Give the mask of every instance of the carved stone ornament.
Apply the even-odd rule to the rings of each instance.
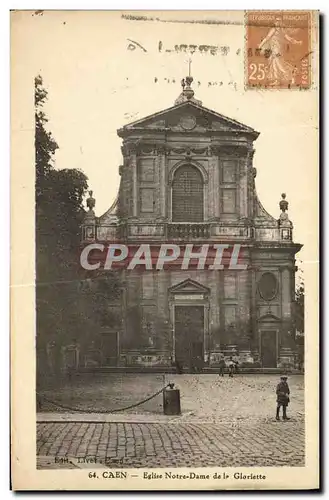
[[[286,212],[288,209],[288,201],[286,199],[286,194],[284,193],[282,193],[282,199],[279,204],[279,206],[282,212]]]
[[[282,198],[279,204],[279,206],[281,210],[279,221],[279,226],[284,227],[292,227],[292,224],[290,220],[287,212],[288,208],[288,202],[286,199],[286,194],[282,192]],[[287,239],[289,238],[284,238]]]
[[[136,154],[137,152],[137,145],[136,143],[128,142],[122,145],[121,149],[123,156],[128,156],[132,154]]]
[[[208,152],[209,156],[219,156],[220,152],[220,146],[218,145],[212,145],[208,147]]]
[[[208,148],[206,147],[204,148],[191,148],[191,152],[197,155],[203,155],[207,153]]]
[[[160,145],[157,145],[156,147],[156,151],[158,155],[164,155],[168,154],[169,151],[168,150],[167,146],[164,144]]]
[[[176,148],[172,147],[171,150],[171,152],[176,154],[181,155],[185,153],[186,149],[187,148]]]
[[[266,273],[263,273],[258,283],[258,289],[261,296],[264,300],[269,301],[273,300],[276,297],[278,289],[278,283],[277,279],[273,273],[269,272],[264,272]]]
[[[144,155],[150,155],[154,154],[155,150],[155,146],[152,144],[140,144],[138,148],[138,150],[139,154]]]
[[[195,128],[196,124],[196,120],[195,116],[191,115],[183,115],[180,119],[180,126],[185,130],[192,130]]]
[[[255,149],[251,148],[253,149],[250,149],[248,153],[250,161],[251,159],[252,161],[255,153]]]

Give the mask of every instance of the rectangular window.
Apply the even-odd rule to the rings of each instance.
[[[237,165],[237,161],[235,160],[224,160],[222,161],[223,183],[236,183]]]
[[[237,297],[237,278],[236,274],[235,274],[224,272],[224,295],[225,299],[236,299]]]
[[[155,201],[154,200],[154,189],[152,188],[141,188],[140,191],[140,212],[145,213],[152,213],[154,210]]]
[[[138,166],[139,178],[141,182],[154,182],[154,160],[153,158],[149,159],[144,158],[139,161]]]
[[[222,192],[223,209],[223,213],[230,214],[234,214],[236,211],[236,190],[234,189],[223,189]]]

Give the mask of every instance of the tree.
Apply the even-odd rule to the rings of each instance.
[[[61,347],[70,344],[78,344],[85,349],[90,342],[99,339],[99,331],[104,326],[111,329],[120,328],[121,316],[108,306],[112,303],[120,304],[121,298],[120,281],[114,272],[89,273],[80,267],[79,251],[81,247],[81,227],[86,213],[83,207],[83,200],[88,189],[88,179],[82,171],[77,169],[55,169],[54,154],[59,147],[47,128],[48,120],[43,109],[49,95],[43,86],[42,78],[38,76],[35,80],[35,125],[36,191],[36,296],[37,318],[37,345],[42,353],[39,357],[40,365],[44,362],[46,348],[52,344],[58,370],[61,364]]]
[[[35,78],[35,150],[36,172],[36,201],[41,196],[45,194],[43,188],[43,183],[47,180],[47,176],[53,167],[53,157],[58,147],[58,145],[52,136],[51,132],[46,130],[46,125],[48,121],[44,112],[43,107],[47,99],[48,93],[43,86],[42,78],[40,75]]]
[[[296,346],[298,357],[299,368],[303,370],[304,360],[304,317],[305,313],[304,306],[304,300],[305,290],[304,283],[302,280],[297,287],[296,290],[294,308],[294,323],[296,334]]]
[[[305,312],[304,307],[304,297],[305,291],[304,284],[302,281],[298,286],[296,290],[295,305],[295,322],[296,330],[301,333],[304,333],[304,316]]]
[[[80,275],[79,262],[80,228],[85,212],[82,205],[84,196],[88,187],[87,178],[83,172],[75,169],[55,169],[54,156],[58,146],[47,126],[48,120],[44,112],[44,106],[49,95],[43,86],[42,78],[38,75],[35,79],[35,151],[36,173],[36,298],[37,320],[37,345],[44,349],[51,339],[59,346],[71,336],[76,335],[79,325],[79,321],[73,321],[77,314],[75,304],[78,292]]]

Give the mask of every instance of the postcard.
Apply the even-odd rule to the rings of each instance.
[[[319,488],[319,217],[319,13],[315,11],[46,11],[12,11],[11,16],[11,198],[12,257],[11,272],[12,484],[14,490],[307,490]]]

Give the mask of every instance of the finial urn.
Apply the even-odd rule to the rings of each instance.
[[[87,193],[89,193],[89,198],[87,198],[86,202],[87,206],[89,209],[89,211],[92,211],[95,206],[96,201],[94,197],[93,199],[93,191],[91,190]]]
[[[280,209],[282,212],[286,212],[288,209],[288,201],[286,199],[286,195],[287,194],[283,193],[281,194],[282,198],[280,201],[279,205]]]

